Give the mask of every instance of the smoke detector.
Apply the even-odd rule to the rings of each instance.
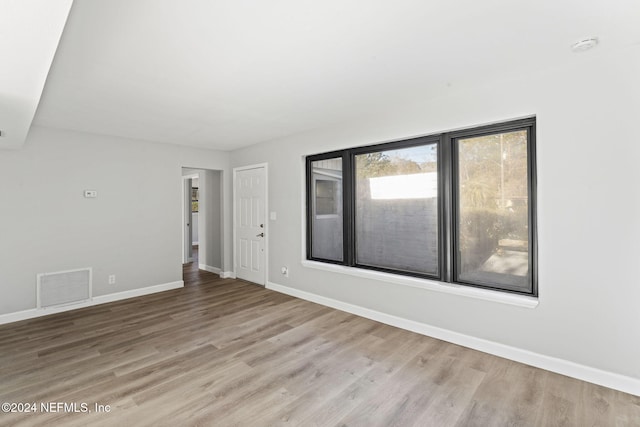
[[[596,47],[599,42],[598,38],[596,37],[590,37],[581,40],[575,43],[571,46],[571,50],[574,52],[583,52],[591,49],[595,47]]]

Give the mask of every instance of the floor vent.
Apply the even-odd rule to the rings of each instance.
[[[84,268],[82,269],[48,273],[42,273],[37,275],[37,308],[45,308],[73,304],[90,300],[92,295],[92,272],[91,268]]]

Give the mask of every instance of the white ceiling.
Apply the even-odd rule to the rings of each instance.
[[[73,0],[0,0],[0,148],[17,148],[21,147],[28,133],[61,35]]]
[[[75,0],[44,90],[34,124],[146,140],[229,150],[365,116],[417,98],[435,97],[452,90],[535,72],[576,60],[578,55],[598,55],[640,43],[640,2],[636,0],[550,0],[528,1],[500,0],[271,0]],[[577,40],[594,35],[602,39],[599,48],[577,55],[568,48]]]

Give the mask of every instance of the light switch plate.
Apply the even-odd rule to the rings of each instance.
[[[87,198],[96,198],[98,197],[98,193],[97,190],[84,190],[84,197]]]

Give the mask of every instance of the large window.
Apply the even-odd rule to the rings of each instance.
[[[308,259],[468,285],[537,296],[535,221],[535,118],[455,132],[316,155],[307,157]]]

